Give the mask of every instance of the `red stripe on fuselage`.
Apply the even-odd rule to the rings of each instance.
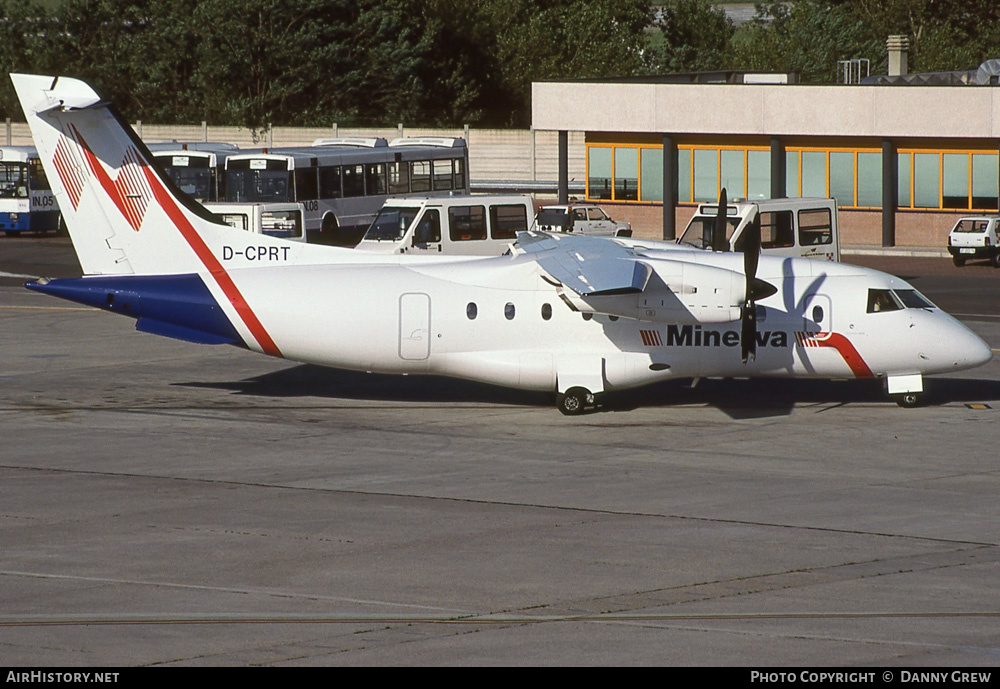
[[[169,193],[146,164],[142,164],[142,169],[157,201],[219,285],[262,349],[264,353],[281,358],[282,354],[231,278],[174,201]]]
[[[817,346],[834,348],[842,357],[857,378],[870,378],[874,376],[870,368],[847,337],[838,333],[817,333],[811,337],[811,341]]]
[[[282,354],[231,278],[194,228],[144,159],[136,154],[132,162],[139,166],[156,200],[220,287],[265,353],[279,358]],[[104,189],[128,221],[130,211],[135,211],[137,207],[121,197],[118,186],[111,179],[76,128],[73,132],[90,166]],[[130,162],[127,154],[122,169]],[[139,230],[138,225],[133,225],[134,229]]]

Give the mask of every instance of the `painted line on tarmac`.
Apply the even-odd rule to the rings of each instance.
[[[63,311],[86,312],[92,312],[96,310],[101,310],[90,307],[60,307],[38,306],[22,306],[0,305],[0,310],[13,310],[36,311]]]

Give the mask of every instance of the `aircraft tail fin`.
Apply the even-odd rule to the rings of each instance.
[[[73,78],[12,74],[12,79],[53,192],[56,197],[85,275],[130,275],[201,272],[206,268],[198,258],[199,243],[204,246],[195,227],[219,224],[205,210],[175,190],[153,165],[151,153],[107,103],[87,84]]]

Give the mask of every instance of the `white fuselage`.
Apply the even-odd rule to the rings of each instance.
[[[567,387],[576,376],[601,376],[605,389],[633,387],[669,377],[726,376],[792,376],[846,378],[945,372],[980,365],[991,353],[971,330],[936,308],[906,308],[885,312],[868,313],[869,290],[913,289],[899,278],[864,269],[803,259],[761,259],[758,277],[778,287],[778,293],[757,302],[763,316],[758,323],[756,358],[745,365],[740,358],[739,321],[717,324],[664,322],[575,312],[533,260],[519,256],[445,263],[398,262],[375,265],[290,266],[229,271],[284,358],[371,372],[442,374],[520,388],[547,390]],[[740,256],[697,253],[699,260],[737,271]],[[310,299],[302,300],[300,285],[309,285]]]

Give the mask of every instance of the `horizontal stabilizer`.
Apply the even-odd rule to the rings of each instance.
[[[139,319],[136,326],[138,330],[192,342],[207,344],[244,343],[198,274],[160,276],[109,276],[42,280],[25,284],[29,289]]]
[[[581,296],[609,296],[643,292],[653,270],[648,265],[638,260],[631,250],[606,238],[600,238],[527,232],[518,234],[518,243],[526,253],[533,254],[540,267],[554,279]]]
[[[136,329],[142,332],[168,337],[192,343],[213,345],[220,344],[232,344],[239,343],[239,340],[229,336],[188,328],[174,324],[145,317],[140,317],[136,323]]]

